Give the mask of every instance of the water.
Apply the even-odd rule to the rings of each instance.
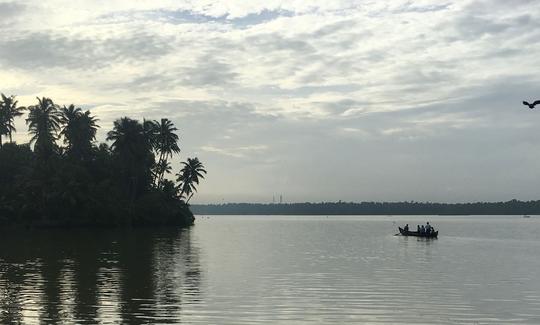
[[[331,324],[540,324],[540,217],[525,219],[518,216],[488,217],[430,217],[429,221],[440,230],[440,239],[432,240],[395,236],[398,226],[407,222],[413,227],[418,223],[425,223],[427,217],[381,216],[294,216],[212,216],[198,218],[195,226],[187,230],[151,230],[107,231],[103,230],[0,232],[0,323],[54,323],[151,324],[162,323],[211,324]]]

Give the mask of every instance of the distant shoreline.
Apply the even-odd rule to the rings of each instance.
[[[511,200],[503,202],[446,203],[418,202],[362,202],[358,203],[352,202],[290,203],[281,203],[277,204],[267,203],[235,203],[213,204],[194,204],[189,207],[195,215],[429,215],[452,216],[483,215],[531,215],[540,214],[540,200],[528,201]]]

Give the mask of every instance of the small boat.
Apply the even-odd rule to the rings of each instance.
[[[528,215],[524,215],[523,218],[530,218],[530,216]]]
[[[400,227],[398,227],[399,231],[402,236],[411,236],[429,238],[437,238],[438,234],[438,231],[428,234],[420,234],[419,232],[415,231],[406,231]]]

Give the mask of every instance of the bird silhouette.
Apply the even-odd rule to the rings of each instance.
[[[527,106],[531,109],[532,109],[538,104],[540,104],[540,100],[537,100],[532,103],[528,103],[527,101],[523,101],[523,104]]]

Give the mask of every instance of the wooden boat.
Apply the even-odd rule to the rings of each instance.
[[[418,232],[414,231],[406,231],[400,227],[398,227],[400,234],[404,236],[413,236],[427,238],[437,238],[438,234],[438,231],[428,234],[421,234]]]

